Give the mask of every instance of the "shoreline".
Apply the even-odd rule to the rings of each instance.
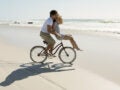
[[[109,31],[105,31],[91,30],[80,30],[66,29],[61,29],[61,32],[64,32],[70,34],[78,34],[83,33],[81,34],[86,34],[91,35],[89,34],[93,35],[104,36],[112,37],[118,39],[120,39],[120,32],[117,32],[113,31],[115,32]],[[39,25],[35,25],[27,24],[23,25],[25,24],[21,25],[17,24],[8,25],[10,24],[0,24],[0,28],[2,25],[2,27],[6,27],[17,28],[28,28],[38,30],[40,30],[41,26]]]

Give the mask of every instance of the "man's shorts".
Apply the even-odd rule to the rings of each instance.
[[[42,38],[43,39],[49,44],[47,45],[54,45],[55,43],[55,41],[50,34],[45,33],[41,31],[40,34],[40,35]]]

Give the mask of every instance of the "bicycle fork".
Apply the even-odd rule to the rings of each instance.
[[[68,58],[69,56],[69,55],[65,49],[64,50],[64,46],[63,48],[65,53]]]

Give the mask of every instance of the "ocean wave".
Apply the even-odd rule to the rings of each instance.
[[[85,25],[81,24],[80,25],[78,24],[62,24],[64,25],[60,25],[60,29],[65,30],[72,30],[85,31],[91,31],[104,32],[108,32],[120,34],[120,28],[119,24],[118,27],[114,25],[106,25],[108,26],[104,25],[100,25],[96,24],[97,25],[93,24],[94,25],[87,24],[83,24]],[[9,24],[9,26],[13,26],[26,27],[38,27],[38,28],[42,27],[42,24]]]
[[[64,19],[64,23],[61,25],[60,26],[61,29],[70,30],[75,30],[90,31],[95,31],[104,32],[108,32],[120,34],[120,20],[116,19],[118,20],[114,20],[100,19]],[[7,21],[9,22],[5,21],[0,21],[0,24],[9,24],[9,26],[13,26],[28,27],[42,27],[43,24],[45,20],[41,19],[43,20],[37,19],[39,20],[35,20],[19,21]]]

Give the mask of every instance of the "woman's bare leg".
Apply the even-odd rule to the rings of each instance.
[[[71,43],[73,47],[74,48],[78,50],[80,50],[80,49],[71,35],[65,35],[64,38],[64,40],[70,40]]]

